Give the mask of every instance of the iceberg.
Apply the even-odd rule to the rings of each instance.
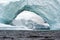
[[[50,29],[53,30],[58,30],[60,27],[59,28],[60,24],[60,1],[58,0],[17,0],[19,1],[13,0],[10,1],[6,0],[2,0],[6,2],[5,3],[1,2],[3,3],[0,3],[0,23],[9,24],[15,19],[18,14],[25,10],[33,12],[42,17],[44,20],[45,21],[50,25]]]

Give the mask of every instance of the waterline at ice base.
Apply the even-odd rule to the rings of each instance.
[[[0,4],[0,30],[60,30],[60,1],[58,0],[0,0],[1,1]]]

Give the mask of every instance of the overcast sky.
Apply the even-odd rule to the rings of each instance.
[[[39,16],[33,12],[25,11],[24,11],[18,15],[15,19],[15,20],[19,20],[22,19],[35,21],[36,23],[43,24],[44,22],[44,20]]]

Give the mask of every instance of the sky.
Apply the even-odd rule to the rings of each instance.
[[[28,11],[24,11],[18,15],[15,20],[25,19],[28,20],[32,20],[38,23],[44,23],[44,20],[39,16],[33,12]]]
[[[39,24],[47,25],[49,24],[44,23],[44,19],[43,21],[42,17],[39,16],[33,12],[28,11],[24,11],[18,15],[15,19],[13,22],[13,24],[14,24],[18,25],[17,24],[18,19],[19,21],[20,19],[31,20]],[[16,20],[17,20],[16,22],[15,20]]]

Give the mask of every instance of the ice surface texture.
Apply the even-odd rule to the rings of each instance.
[[[5,4],[1,3],[0,6],[0,22],[3,23],[10,24],[8,23],[12,22],[13,18],[14,20],[16,16],[20,13],[25,10],[34,12],[35,13],[43,18],[45,22],[46,21],[50,26],[51,30],[59,29],[60,27],[59,28],[60,24],[60,1],[58,0],[22,0],[18,1],[12,0],[14,1],[8,1],[8,4],[3,3]]]
[[[19,19],[21,20],[14,20],[15,22],[14,21],[13,25],[18,26],[26,26],[27,29],[38,30],[49,30],[50,29],[49,26],[41,24],[36,23],[36,22],[29,19],[30,20],[23,19]]]

